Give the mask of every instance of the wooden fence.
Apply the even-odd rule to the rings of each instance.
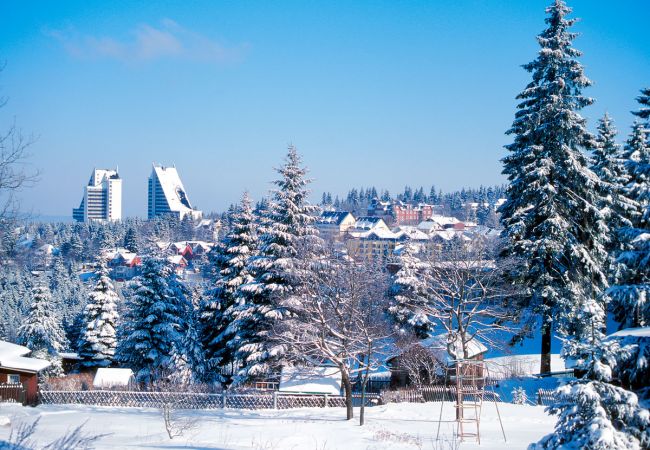
[[[0,384],[0,402],[14,402],[24,404],[25,402],[25,390],[22,384],[19,383],[15,384]]]
[[[159,408],[170,405],[178,409],[220,409],[224,408],[243,409],[286,409],[304,407],[345,407],[345,397],[341,396],[318,394],[286,394],[278,392],[254,394],[236,394],[225,392],[218,394],[167,392],[107,391],[99,390],[91,391],[41,391],[40,396],[42,404],[78,404],[98,406],[125,407],[148,407]],[[368,394],[365,400],[366,407],[378,404],[380,400],[378,395]],[[356,407],[361,405],[361,395],[353,395],[353,403]]]
[[[455,401],[457,393],[456,386],[432,385],[430,386],[424,386],[417,388],[405,388],[389,391],[383,391],[381,395],[383,403],[419,403],[441,401]],[[500,395],[486,388],[482,393],[484,401],[501,401]],[[465,397],[473,394],[470,392],[466,392]]]

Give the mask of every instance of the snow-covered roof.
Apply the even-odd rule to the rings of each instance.
[[[101,388],[124,387],[128,386],[133,379],[133,373],[131,369],[125,368],[98,368],[93,381],[93,386],[96,388]]]
[[[650,338],[650,327],[640,327],[636,328],[628,328],[615,332],[607,337],[626,337],[630,336],[635,337],[646,337]]]
[[[26,347],[5,341],[0,341],[0,362],[4,358],[15,356],[22,356],[26,355],[30,353],[30,349]]]
[[[381,228],[388,229],[382,218],[376,217],[371,217],[367,216],[358,218],[353,228],[360,231],[363,230],[371,230],[377,228]]]
[[[27,357],[25,355],[29,354],[30,350],[26,347],[14,344],[4,341],[0,341],[0,367],[8,369],[13,369],[19,371],[32,372],[36,373],[50,366],[50,362],[42,359]]]
[[[424,339],[418,343],[422,346],[428,348],[435,353],[440,360],[450,362],[457,358],[462,358],[463,354],[462,345],[459,338],[448,349],[448,344],[447,342],[448,336],[447,332]],[[487,347],[481,343],[478,339],[475,338],[467,343],[468,351],[468,358],[473,358],[487,351]],[[450,356],[449,351],[453,352]]]
[[[19,371],[32,372],[36,373],[45,369],[51,365],[49,361],[42,359],[27,357],[15,356],[13,357],[0,359],[0,367],[8,369],[13,369]]]
[[[167,261],[175,265],[179,265],[186,264],[186,262],[185,258],[181,255],[173,255],[167,257]]]
[[[309,367],[296,367],[284,366],[282,369],[279,387],[279,391],[283,392],[306,393],[318,393],[334,395],[339,395],[341,390],[341,374],[338,368],[329,366]]]
[[[430,236],[423,232],[414,226],[408,226],[402,225],[393,230],[397,235],[398,238],[406,237],[413,240],[428,240]]]
[[[351,216],[351,213],[344,211],[323,211],[316,224],[330,224],[339,225],[349,216]]]
[[[541,356],[538,354],[525,354],[521,355],[510,355],[486,359],[485,361],[491,377],[501,378],[505,378],[513,376],[527,376],[539,374]],[[565,361],[560,354],[551,354],[551,367],[553,372],[562,372],[566,371]]]

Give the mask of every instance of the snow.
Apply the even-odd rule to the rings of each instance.
[[[4,360],[3,359],[15,356],[24,356],[30,353],[30,349],[24,346],[23,346],[0,340],[0,361]]]
[[[19,371],[38,372],[50,366],[52,364],[49,361],[41,359],[33,358],[23,357],[13,356],[15,357],[4,358],[0,360],[0,367],[8,369],[14,369]]]
[[[650,337],[650,327],[641,327],[637,328],[627,328],[614,333],[608,336],[611,337],[623,337],[627,336],[642,337]]]
[[[302,367],[293,367],[283,366],[280,381],[279,390],[283,392],[306,393],[315,393],[337,395],[341,395],[341,374],[338,368],[334,367],[316,367],[312,368]]]
[[[133,373],[131,369],[117,368],[98,368],[93,381],[93,387],[98,388],[107,388],[128,386],[133,379]]]
[[[540,354],[524,354],[520,355],[513,355],[490,358],[485,360],[491,377],[502,378],[512,376],[526,376],[535,375],[539,373],[541,358]],[[567,370],[564,359],[561,358],[560,354],[551,354],[551,366],[554,372],[562,372]]]
[[[444,402],[440,432],[440,442],[435,442],[441,403],[433,402],[423,404],[405,403],[371,407],[366,409],[366,425],[358,427],[358,411],[355,407],[355,420],[346,421],[344,408],[305,408],[286,410],[211,410],[179,411],[180,416],[198,420],[196,428],[173,440],[167,437],[160,410],[147,408],[110,408],[83,406],[62,406],[44,405],[34,408],[23,407],[13,404],[0,404],[0,414],[11,417],[14,424],[29,423],[40,417],[40,421],[35,439],[40,442],[48,442],[87,421],[83,429],[88,434],[109,434],[94,444],[97,450],[123,448],[136,449],[169,448],[231,449],[236,450],[253,448],[350,450],[354,449],[395,450],[419,448],[453,448],[454,410],[452,403]],[[552,431],[556,419],[545,414],[543,407],[502,403],[498,405],[507,439],[504,443],[494,404],[489,402],[484,404],[481,422],[481,446],[471,441],[462,444],[462,450],[524,449],[529,443],[540,439],[544,434]],[[10,428],[4,426],[0,431],[0,440],[9,437]]]
[[[30,349],[26,347],[14,344],[4,341],[0,341],[0,367],[31,372],[38,372],[50,366],[50,362],[42,359],[32,358],[24,356],[30,353]]]

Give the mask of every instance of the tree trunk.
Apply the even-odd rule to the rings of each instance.
[[[341,370],[342,381],[344,388],[346,400],[345,399],[347,414],[347,420],[353,419],[353,408],[352,387],[351,382],[348,374],[346,370]]]
[[[540,374],[549,373],[551,370],[551,351],[552,329],[552,322],[549,320],[544,320],[544,324],[542,325],[541,348],[541,355]]]

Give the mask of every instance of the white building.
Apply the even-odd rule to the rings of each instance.
[[[195,219],[200,219],[203,212],[193,209],[182,182],[175,167],[170,167],[158,166],[154,164],[148,183],[148,218],[151,219],[157,216],[173,214],[182,220],[188,214]]]
[[[101,169],[94,169],[87,186],[84,187],[84,194],[79,208],[73,208],[73,218],[78,221],[85,222],[93,220],[104,221],[112,221],[121,220],[122,216],[122,179],[120,178],[117,170]]]

